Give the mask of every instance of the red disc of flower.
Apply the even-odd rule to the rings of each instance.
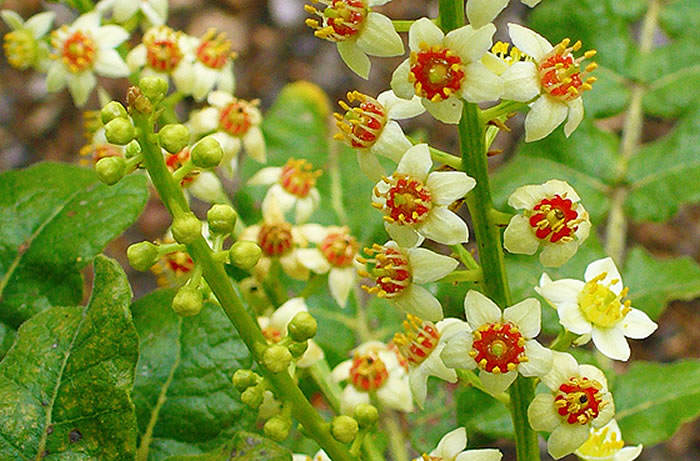
[[[383,386],[388,379],[388,371],[384,363],[376,353],[369,353],[363,355],[357,354],[354,356],[349,374],[350,382],[359,390],[367,392],[375,390]]]
[[[385,218],[388,222],[392,223],[397,221],[402,224],[416,224],[421,222],[427,217],[432,205],[431,198],[431,194],[422,181],[416,179],[406,175],[396,173],[388,178],[384,178],[384,182],[388,183],[390,187],[387,191],[382,194],[376,186],[374,193],[378,197],[382,196],[386,199],[384,205],[374,202],[373,206],[382,209],[386,214]]]
[[[525,339],[516,327],[510,323],[489,323],[478,328],[473,334],[473,339],[472,349],[469,353],[481,369],[491,373],[504,373],[515,370],[519,363],[527,361],[525,354]]]
[[[319,245],[320,250],[328,262],[335,267],[347,267],[351,265],[359,246],[356,239],[352,236],[345,233],[329,233]]]
[[[368,13],[368,9],[364,0],[317,0],[328,6],[322,12],[310,5],[305,5],[305,11],[319,17],[324,21],[325,25],[321,25],[316,19],[307,19],[306,24],[315,30],[314,34],[318,37],[327,40],[337,42],[343,41],[351,38],[359,33],[363,26]]]
[[[266,255],[272,257],[279,257],[285,254],[291,250],[293,245],[293,240],[290,223],[267,224],[263,224],[260,229],[258,236],[258,244]]]
[[[433,322],[425,321],[413,315],[408,314],[407,319],[402,323],[406,333],[398,333],[393,337],[393,342],[398,348],[404,358],[413,365],[418,365],[424,361],[432,352],[439,342],[440,336],[436,326]]]
[[[561,385],[555,397],[554,404],[558,414],[565,418],[569,424],[586,424],[597,417],[601,410],[607,402],[602,402],[601,384],[596,381],[583,377],[571,377],[569,380]]]
[[[166,157],[166,165],[171,172],[174,172],[190,159],[190,152],[189,148],[183,148],[180,152],[173,154],[168,154]],[[185,187],[190,185],[194,180],[199,173],[198,171],[192,171],[185,176],[180,182],[181,186]]]
[[[282,168],[279,181],[281,186],[289,193],[298,197],[302,198],[306,197],[311,189],[315,186],[317,177],[322,174],[321,170],[312,171],[312,166],[309,162],[303,159],[298,160],[290,158]]]
[[[460,90],[462,81],[465,75],[462,65],[461,58],[449,49],[438,46],[429,47],[421,43],[421,50],[417,52],[412,52],[410,58],[410,66],[409,80],[414,84],[415,92],[418,96],[437,102],[447,98],[453,93]]]
[[[248,130],[252,125],[252,120],[247,110],[249,102],[241,100],[234,100],[234,101],[225,106],[221,111],[219,117],[219,128],[234,137],[240,137],[246,134]]]
[[[529,219],[530,224],[535,231],[535,235],[540,239],[544,240],[548,240],[553,243],[560,241],[568,241],[573,239],[572,235],[577,229],[577,224],[580,222],[578,213],[573,208],[573,202],[569,199],[556,194],[551,198],[546,198],[537,203],[533,208],[532,214]]]
[[[352,107],[344,101],[340,100],[339,104],[345,111],[344,116],[335,112],[336,124],[341,132],[334,137],[339,140],[347,139],[351,146],[357,148],[369,148],[376,142],[386,123],[387,119],[386,109],[376,99],[357,91],[347,92],[347,99],[349,103],[359,102],[358,106]]]
[[[390,247],[374,244],[372,248],[365,248],[365,252],[369,255],[374,255],[374,258],[357,258],[362,263],[373,263],[375,266],[370,273],[361,271],[360,275],[375,279],[376,286],[372,287],[365,286],[361,287],[370,293],[376,293],[378,297],[385,297],[389,298],[398,296],[411,282],[411,275],[409,262],[405,255],[398,250]]]
[[[196,50],[196,58],[206,66],[213,69],[221,69],[226,63],[228,59],[232,57],[231,46],[231,41],[227,39],[225,34],[221,33],[217,34],[216,29],[209,29],[202,38],[200,44]]]
[[[177,33],[171,29],[165,26],[158,27],[160,28],[150,30],[144,35],[143,42],[146,49],[146,59],[149,66],[153,69],[162,72],[170,72],[174,70],[183,58],[183,54],[179,47]]]
[[[73,73],[79,73],[92,68],[96,59],[97,46],[94,40],[80,30],[76,30],[73,34],[66,38],[60,51],[60,57],[67,68]]]
[[[570,39],[565,39],[554,47],[550,52],[539,61],[537,66],[542,88],[553,97],[565,102],[579,97],[582,92],[590,89],[596,78],[586,78],[586,75],[598,67],[595,63],[589,64],[585,69],[581,70],[581,62],[592,57],[596,54],[595,50],[588,51],[578,58],[574,57],[572,53],[579,50],[582,46],[580,40],[569,47]]]

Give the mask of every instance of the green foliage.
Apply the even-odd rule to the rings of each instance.
[[[455,410],[457,394],[443,382],[435,378],[430,378],[427,397],[423,408],[406,415],[411,427],[416,428],[409,435],[411,444],[418,453],[430,453],[437,445],[442,437],[457,426],[455,415]]]
[[[122,233],[140,214],[148,197],[145,176],[133,175],[110,187],[100,184],[93,170],[60,163],[42,163],[20,171],[9,171],[0,175],[0,246],[0,321],[15,328],[34,314],[54,305],[75,305],[82,301],[83,282],[80,271],[86,265],[113,239]]]
[[[684,36],[690,36],[696,32],[700,26],[700,5],[696,2],[684,0],[671,0],[663,5],[660,15],[660,24],[666,33],[673,37]]]
[[[240,402],[240,395],[230,381],[235,370],[250,367],[252,363],[248,350],[218,305],[207,302],[199,315],[183,318],[175,314],[170,307],[175,290],[159,290],[137,300],[132,306],[135,325],[141,339],[134,391],[134,397],[140,437],[139,450],[148,454],[148,460],[161,460],[177,454],[201,454],[223,445],[242,429],[250,429],[255,419],[255,414]]]
[[[458,424],[465,427],[470,439],[477,434],[491,439],[504,438],[513,439],[513,425],[507,407],[502,403],[481,391],[472,387],[464,387],[457,390],[457,420]]]
[[[53,307],[38,314],[20,326],[15,344],[0,365],[0,393],[3,397],[0,403],[0,459],[72,459],[133,460],[136,450],[136,421],[133,402],[130,397],[138,351],[138,337],[128,308],[131,297],[131,290],[125,275],[118,263],[99,255],[95,260],[95,280],[91,299],[86,307]]]
[[[244,432],[238,432],[232,439],[216,449],[206,453],[198,455],[179,455],[168,457],[165,461],[290,461],[292,458],[291,453],[285,448],[272,441],[254,433]]]
[[[664,364],[645,362],[635,362],[626,373],[617,379],[613,391],[616,408],[616,418],[621,428],[625,441],[629,444],[643,443],[646,447],[670,438],[681,425],[700,415],[700,360],[685,360],[669,364]]]

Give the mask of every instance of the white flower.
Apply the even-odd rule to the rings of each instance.
[[[509,0],[468,0],[467,5],[467,16],[471,25],[475,28],[481,27],[493,21],[498,14],[508,5]],[[532,8],[538,4],[541,0],[521,0],[522,3]]]
[[[372,205],[384,212],[385,227],[390,236],[401,246],[417,246],[426,238],[448,245],[456,244],[468,241],[468,228],[465,222],[448,208],[451,203],[465,196],[477,183],[463,172],[451,171],[430,172],[432,162],[427,144],[419,144],[408,149],[400,161],[395,172],[389,177],[385,177],[373,188]]]
[[[119,23],[124,23],[130,19],[139,12],[143,14],[150,24],[158,26],[164,24],[168,15],[168,0],[102,0],[96,7],[97,10],[103,13],[111,10],[114,20]]]
[[[297,223],[302,223],[308,220],[320,203],[320,194],[315,186],[317,178],[322,174],[321,170],[313,170],[312,164],[305,160],[289,158],[283,167],[267,167],[260,170],[247,181],[249,185],[272,185],[268,190],[264,200],[268,200],[273,196],[279,203],[283,213],[295,208],[295,219]]]
[[[625,361],[629,359],[630,349],[625,337],[640,339],[646,338],[657,329],[657,325],[642,311],[631,307],[630,300],[623,301],[629,289],[624,287],[621,276],[612,259],[608,257],[590,263],[585,270],[584,281],[569,279],[552,281],[546,273],[542,275],[539,287],[535,290],[557,308],[560,323],[568,330],[576,334],[592,336],[593,342],[598,350],[611,359]]]
[[[327,227],[317,226],[314,230],[309,225],[305,234],[310,242],[316,244],[316,248],[306,248],[298,250],[299,259],[302,265],[314,272],[320,274],[328,273],[328,283],[330,292],[334,299],[341,307],[345,307],[349,294],[355,283],[357,272],[357,263],[355,259],[359,246],[357,241],[349,232],[349,228],[333,226]]]
[[[450,341],[461,333],[467,334],[470,330],[467,323],[455,318],[444,319],[435,324],[412,315],[408,313],[407,320],[403,323],[405,332],[396,334],[392,341],[406,359],[409,367],[409,381],[414,400],[422,409],[427,393],[427,381],[430,375],[454,384],[457,380],[457,375],[454,369],[447,368],[440,355],[447,349],[447,354],[454,354],[460,351],[454,351],[454,344]]]
[[[594,56],[596,51],[588,51],[576,59],[572,53],[582,48],[580,40],[570,47],[568,38],[553,47],[544,37],[531,30],[516,24],[509,24],[510,37],[516,47],[530,58],[512,63],[501,75],[504,82],[504,99],[526,102],[540,95],[531,105],[525,121],[526,142],[535,141],[546,137],[568,117],[563,131],[567,137],[573,132],[583,119],[584,109],[581,93],[592,88],[595,77],[585,77],[598,66],[593,62],[582,69],[581,62]]]
[[[589,437],[587,441],[574,452],[583,461],[632,461],[640,455],[643,448],[642,444],[632,447],[624,447],[620,429],[615,419],[612,419],[609,423],[601,428],[591,428]]]
[[[357,102],[358,106],[352,107],[343,101],[338,101],[342,108],[346,111],[343,115],[335,113],[336,124],[340,130],[333,138],[340,140],[344,140],[352,147],[356,149],[359,166],[369,178],[377,182],[384,174],[384,169],[375,156],[380,155],[386,157],[398,163],[403,155],[412,145],[396,120],[413,117],[422,114],[425,110],[417,95],[409,100],[399,98],[389,89],[379,94],[376,99],[356,91],[347,93],[347,99],[349,103]]]
[[[266,159],[266,146],[262,131],[259,126],[262,120],[262,116],[257,106],[260,101],[254,100],[249,102],[235,97],[228,93],[221,91],[216,91],[209,94],[208,102],[211,106],[194,113],[190,118],[189,126],[193,135],[198,136],[213,133],[214,138],[220,143],[224,151],[224,157],[222,165],[229,176],[232,176],[237,166],[237,157],[242,145],[247,154],[258,162],[264,163]]]
[[[215,29],[210,29],[200,38],[192,38],[191,48],[186,62],[191,68],[188,74],[191,78],[189,87],[193,98],[197,101],[201,101],[215,88],[222,92],[233,93],[235,88],[235,79],[233,71],[233,61],[237,54],[231,51],[232,45],[224,33],[217,33]]]
[[[391,0],[311,0],[315,3],[322,3],[327,6],[322,12],[310,5],[305,6],[306,11],[319,17],[321,21],[310,18],[306,20],[306,24],[315,30],[314,35],[325,40],[336,42],[339,54],[348,67],[360,76],[367,79],[369,75],[371,64],[367,55],[383,57],[398,56],[404,53],[403,42],[394,28],[390,19],[384,15],[371,11],[371,7],[384,5]]]
[[[552,392],[536,394],[528,409],[528,420],[534,430],[551,432],[548,442],[548,451],[553,458],[558,459],[575,451],[588,439],[590,427],[599,428],[607,424],[613,418],[615,411],[612,396],[608,390],[606,378],[600,370],[590,365],[578,365],[575,359],[570,354],[553,351],[553,369],[541,379]]]
[[[100,15],[96,11],[80,16],[71,26],[65,25],[52,32],[51,43],[55,51],[55,60],[48,69],[47,86],[49,92],[56,92],[61,90],[67,85],[76,105],[83,106],[86,102],[90,93],[96,85],[95,73],[106,77],[115,78],[125,77],[129,75],[129,68],[114,48],[126,40],[129,36],[128,32],[119,26],[113,25],[100,26]]]
[[[0,15],[11,31],[4,36],[4,49],[8,62],[17,69],[24,70],[33,67],[40,71],[45,71],[48,64],[48,47],[42,39],[49,31],[56,14],[52,12],[44,12],[33,16],[25,22],[17,13],[11,10],[1,10]]]
[[[288,335],[288,325],[297,313],[302,312],[308,312],[308,307],[303,298],[298,297],[290,299],[283,304],[268,317],[258,317],[258,322],[263,334],[268,341],[275,344]],[[309,340],[307,349],[301,357],[296,361],[296,365],[301,368],[305,368],[310,366],[324,358],[324,352],[313,340]]]
[[[568,183],[558,180],[551,180],[541,185],[528,185],[520,187],[509,197],[508,204],[518,210],[524,210],[523,214],[517,214],[512,217],[504,233],[504,247],[511,253],[534,255],[541,244],[543,248],[539,258],[541,263],[546,266],[560,266],[570,259],[589,234],[591,226],[588,213],[579,202],[580,198],[575,191]]]
[[[495,26],[491,24],[475,29],[470,26],[464,26],[449,32],[446,36],[429,18],[421,18],[413,23],[409,30],[410,57],[397,67],[392,76],[391,87],[399,98],[410,99],[415,95],[419,96],[426,109],[437,119],[445,123],[457,124],[461,117],[463,104],[460,98],[475,103],[498,100],[503,92],[503,81],[480,61],[485,52],[491,47]]]
[[[422,457],[416,458],[412,461],[436,460],[443,461],[500,461],[502,458],[502,453],[496,449],[488,449],[466,450],[467,442],[466,428],[461,427],[448,433],[443,436],[435,449],[431,451],[429,455],[423,455]]]
[[[552,352],[542,346],[533,338],[539,334],[541,327],[541,310],[539,301],[533,298],[529,298],[501,311],[495,303],[478,291],[470,290],[465,297],[464,306],[467,320],[472,331],[464,333],[452,340],[450,347],[441,354],[446,365],[453,368],[480,369],[479,378],[486,389],[493,394],[504,392],[517,377],[518,373],[526,377],[541,376],[550,371],[552,363]]]
[[[405,412],[409,412],[413,410],[412,398],[407,375],[405,370],[401,365],[396,351],[391,349],[381,342],[371,341],[358,346],[353,352],[353,358],[338,365],[332,372],[333,379],[338,382],[348,381],[341,396],[341,413],[352,415],[355,407],[360,404],[370,404],[370,393],[374,394],[381,405],[385,407]]]
[[[438,300],[425,288],[421,284],[435,281],[445,276],[454,270],[460,264],[453,258],[438,254],[423,248],[402,248],[393,241],[388,241],[382,246],[374,243],[373,247],[364,249],[370,258],[357,257],[358,261],[363,264],[370,263],[374,265],[369,272],[363,270],[358,272],[361,276],[375,280],[375,285],[371,287],[363,285],[363,289],[369,293],[375,294],[381,298],[385,298],[392,304],[403,311],[433,322],[440,321],[443,317],[442,308]]]

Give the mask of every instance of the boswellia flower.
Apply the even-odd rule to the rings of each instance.
[[[473,27],[478,28],[490,23],[508,4],[510,0],[468,0],[466,12],[470,23]],[[541,0],[521,0],[522,3],[530,7],[536,6]]]
[[[570,354],[553,351],[552,371],[542,377],[542,381],[552,392],[536,394],[528,409],[528,420],[534,430],[551,432],[548,442],[548,451],[553,458],[558,459],[575,451],[589,438],[590,428],[601,428],[611,420],[615,412],[612,396],[608,390],[606,378],[599,369],[591,365],[579,365]]]
[[[517,377],[518,373],[528,377],[541,376],[552,370],[552,352],[542,346],[533,338],[539,334],[541,326],[541,310],[539,302],[533,298],[529,298],[501,311],[495,303],[478,291],[470,290],[465,297],[464,304],[466,317],[472,331],[461,333],[451,341],[448,347],[441,355],[447,367],[473,369],[480,368],[479,378],[486,389],[493,394],[504,392]]]
[[[31,67],[43,71],[46,66],[49,53],[47,45],[42,39],[49,31],[56,14],[52,12],[44,12],[33,16],[25,22],[17,13],[11,10],[1,10],[0,15],[6,24],[10,27],[11,31],[4,36],[3,46],[8,62],[14,67],[23,71]]]
[[[394,71],[391,82],[391,86],[397,96],[409,100],[415,95],[419,96],[426,109],[437,119],[445,123],[457,124],[461,117],[463,104],[460,98],[473,103],[492,101],[500,98],[503,92],[503,81],[480,61],[485,52],[491,47],[495,26],[491,24],[475,29],[470,26],[464,26],[450,32],[446,35],[429,18],[421,18],[412,24],[409,31],[410,58],[406,60]]]
[[[412,461],[500,461],[502,458],[502,453],[496,449],[487,449],[465,450],[467,443],[467,438],[466,429],[462,427],[443,435],[436,448],[428,454],[424,454],[420,457]]]
[[[95,73],[104,76],[114,78],[125,77],[129,75],[129,68],[114,48],[126,40],[129,36],[128,32],[119,26],[113,25],[100,26],[100,16],[96,11],[80,16],[71,26],[65,25],[52,32],[51,41],[54,52],[52,56],[55,60],[48,69],[47,86],[49,92],[58,92],[67,85],[76,105],[81,106],[85,104],[90,93],[96,85]]]
[[[628,292],[628,288],[624,288],[621,276],[612,259],[608,257],[589,263],[584,274],[584,281],[569,279],[552,281],[546,273],[542,275],[539,287],[535,290],[556,307],[560,322],[566,329],[576,334],[591,336],[596,347],[601,353],[615,360],[629,360],[630,350],[625,337],[640,339],[646,338],[656,330],[657,326],[643,311],[631,307],[630,300],[623,301]]]
[[[588,440],[575,451],[576,456],[583,461],[632,461],[638,457],[641,453],[643,448],[641,444],[636,446],[624,447],[620,429],[615,419],[612,419],[608,424],[601,428],[591,428]]]
[[[573,188],[564,181],[551,180],[541,185],[528,185],[520,187],[508,198],[508,205],[523,212],[512,217],[504,233],[504,247],[512,253],[533,255],[541,245],[540,262],[546,266],[560,266],[570,259],[576,252],[581,243],[588,237],[591,225],[588,214],[579,202],[580,198]]]
[[[124,23],[140,12],[143,14],[150,24],[158,26],[163,24],[167,18],[168,14],[168,0],[102,0],[96,7],[97,11],[104,12],[111,10],[114,20],[119,23]]]
[[[191,75],[192,80],[191,93],[195,100],[202,101],[213,88],[223,92],[233,93],[235,86],[235,80],[233,70],[233,61],[237,54],[231,50],[233,44],[226,37],[225,33],[217,33],[215,29],[209,29],[201,38],[193,40],[193,45],[192,49],[193,57]]]
[[[332,372],[333,379],[338,382],[348,381],[341,396],[341,413],[352,415],[354,408],[358,405],[371,403],[370,394],[374,394],[381,405],[389,408],[407,412],[412,411],[413,405],[406,371],[401,365],[396,351],[377,341],[370,341],[358,346],[353,352],[353,358],[339,364]]]
[[[374,244],[372,248],[365,248],[365,252],[370,258],[357,257],[358,261],[363,264],[369,263],[373,265],[372,269],[358,271],[361,276],[375,280],[375,285],[371,287],[364,285],[363,289],[369,293],[374,294],[381,298],[385,298],[392,304],[403,311],[433,322],[440,321],[443,317],[442,308],[438,300],[426,289],[419,285],[437,280],[447,275],[457,267],[458,263],[454,258],[438,254],[426,249],[413,247],[405,248],[399,246],[393,241],[389,241],[383,245]]]
[[[360,167],[367,176],[376,181],[380,179],[384,170],[375,155],[384,156],[398,163],[403,155],[412,145],[403,132],[400,126],[395,120],[413,117],[422,114],[425,110],[417,96],[409,100],[396,97],[393,91],[389,90],[379,94],[376,99],[356,91],[347,92],[347,102],[339,101],[340,105],[346,112],[342,115],[335,112],[336,124],[341,131],[333,137],[338,140],[345,140],[349,145],[357,150],[357,157]],[[352,107],[348,104],[355,102],[359,105]]]
[[[384,213],[385,227],[390,236],[401,246],[415,246],[420,244],[424,237],[448,245],[464,242],[468,241],[468,228],[465,222],[447,207],[452,203],[461,198],[476,185],[475,180],[464,173],[455,171],[431,172],[432,162],[427,144],[419,144],[410,148],[401,159],[395,172],[390,177],[385,177],[374,187],[372,197],[373,205]]]
[[[369,75],[371,64],[367,55],[383,57],[398,56],[404,53],[403,42],[393,26],[389,18],[381,14],[371,11],[371,7],[384,5],[391,0],[310,0],[314,3],[321,3],[327,6],[321,11],[310,5],[306,5],[305,9],[308,13],[316,15],[320,20],[308,18],[305,23],[315,30],[314,35],[325,40],[336,42],[339,54],[348,67],[360,76],[367,79]]]

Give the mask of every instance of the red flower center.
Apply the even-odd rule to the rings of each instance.
[[[173,154],[167,154],[166,159],[166,165],[171,172],[175,172],[177,170],[185,163],[190,159],[190,152],[189,148],[183,148],[180,152]],[[181,186],[185,187],[189,186],[193,182],[195,178],[199,173],[198,171],[192,171],[185,176],[180,182]]]
[[[248,112],[250,102],[235,99],[221,110],[219,117],[219,128],[234,137],[240,137],[246,134],[249,129],[252,125],[251,115]]]
[[[369,293],[373,293],[380,297],[385,297],[390,298],[398,296],[407,287],[411,284],[411,270],[408,260],[405,255],[396,249],[376,244],[371,248],[365,248],[365,252],[374,258],[365,258],[357,257],[358,261],[364,264],[369,262],[375,265],[371,272],[363,271],[359,271],[361,276],[375,279],[376,285],[372,287],[364,285],[362,288]]]
[[[408,362],[414,365],[419,365],[430,355],[437,345],[440,339],[440,335],[434,323],[423,320],[411,314],[407,314],[407,319],[402,323],[406,333],[396,333],[393,339],[393,343],[399,348],[402,356],[406,358]]]
[[[537,238],[555,243],[560,241],[565,242],[573,240],[572,234],[578,229],[578,225],[582,220],[573,208],[573,202],[569,199],[559,195],[555,195],[551,198],[546,198],[537,203],[530,212],[529,222],[534,231]]]
[[[391,177],[382,179],[389,185],[389,189],[385,192],[381,192],[378,187],[374,187],[374,195],[385,199],[384,205],[377,203],[373,203],[374,206],[383,210],[385,214],[384,219],[390,223],[393,223],[397,221],[401,224],[406,224],[410,225],[422,222],[427,216],[432,206],[431,195],[429,191],[422,181],[416,179],[404,174],[395,173]]]
[[[568,47],[570,40],[565,39],[551,50],[538,64],[538,70],[542,88],[551,95],[562,101],[568,101],[576,98],[584,91],[592,89],[592,84],[596,81],[595,77],[585,78],[586,75],[596,69],[597,63],[591,63],[582,71],[581,62],[592,57],[597,53],[593,50],[588,51],[576,59],[571,52],[578,51],[581,47],[581,42],[577,41],[573,46]]]
[[[332,233],[326,236],[320,245],[320,250],[328,262],[335,267],[346,267],[350,266],[357,252],[359,245],[354,237],[345,233],[337,232],[339,233]]]
[[[349,375],[350,381],[358,390],[367,392],[375,390],[381,387],[388,379],[388,372],[386,366],[376,353],[372,352],[362,355],[356,354],[353,358],[352,364]]]
[[[595,380],[591,380],[585,377],[571,377],[568,381],[561,385],[555,396],[554,405],[558,414],[565,418],[568,424],[586,424],[593,419],[597,417],[601,410],[608,403],[602,401],[602,385]]]
[[[306,197],[311,189],[315,186],[317,177],[322,174],[321,170],[312,171],[312,166],[309,162],[303,159],[297,160],[290,158],[282,168],[279,182],[284,189],[291,194],[301,198]]]
[[[480,369],[496,374],[515,370],[518,364],[527,361],[525,354],[525,340],[517,327],[510,323],[490,323],[480,326],[473,334],[473,340],[472,349],[469,353],[477,363]]]
[[[341,132],[334,137],[339,140],[347,139],[352,147],[357,148],[369,148],[374,144],[381,133],[387,121],[386,110],[377,100],[361,93],[357,91],[347,92],[347,98],[350,103],[357,101],[361,102],[358,106],[352,107],[343,101],[339,101],[340,106],[346,111],[344,115],[334,114],[336,120],[336,124]]]
[[[266,255],[270,257],[278,257],[284,255],[292,249],[293,241],[290,223],[283,222],[275,224],[265,224],[261,226],[258,237],[258,244]]]
[[[275,328],[271,327],[267,327],[262,329],[262,333],[268,342],[273,343],[278,343],[282,338],[282,332]]]
[[[143,42],[146,48],[147,62],[150,68],[160,72],[170,72],[175,69],[180,62],[183,56],[178,43],[178,34],[171,29],[165,26],[161,26],[150,30],[144,35]]]
[[[233,57],[231,50],[231,41],[226,38],[225,34],[221,33],[217,34],[216,29],[209,29],[202,38],[199,45],[196,50],[196,56],[198,60],[208,67],[217,70],[222,68],[226,63],[228,59]]]
[[[96,58],[97,47],[95,41],[83,32],[78,30],[64,40],[61,52],[61,58],[64,64],[71,72],[76,74],[92,68]]]
[[[368,10],[363,0],[319,0],[328,6],[322,12],[310,5],[305,5],[305,9],[308,13],[316,15],[323,21],[323,26],[318,20],[310,18],[306,20],[306,25],[316,30],[314,33],[317,37],[331,41],[338,42],[346,40],[358,34],[362,28],[368,13]]]
[[[453,93],[460,90],[465,73],[463,68],[461,58],[449,49],[439,46],[429,47],[422,42],[420,51],[411,53],[409,80],[414,84],[415,92],[418,96],[426,98],[434,102],[438,102],[449,97]]]

